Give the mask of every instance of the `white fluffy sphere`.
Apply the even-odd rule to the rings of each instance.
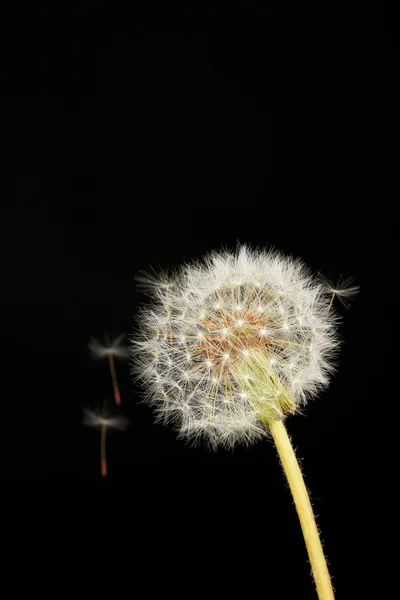
[[[269,423],[295,411],[327,384],[338,345],[336,313],[330,309],[325,286],[312,275],[300,260],[285,256],[275,251],[255,250],[242,245],[234,252],[212,252],[201,262],[183,266],[173,277],[143,278],[142,282],[153,299],[139,313],[137,332],[133,338],[133,371],[145,386],[146,400],[155,406],[158,419],[176,424],[181,436],[194,440],[205,437],[213,448],[219,445],[230,447],[239,442],[249,443],[264,435]]]

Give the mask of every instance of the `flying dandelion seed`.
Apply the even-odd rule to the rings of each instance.
[[[344,278],[343,276],[340,277],[336,285],[335,285],[325,277],[320,276],[320,280],[324,290],[326,294],[332,295],[328,309],[329,312],[334,300],[336,296],[342,304],[347,308],[350,306],[350,302],[359,291],[359,286],[353,285],[355,280],[351,277]]]
[[[101,446],[100,450],[101,462],[101,473],[102,477],[107,477],[106,440],[107,429],[125,430],[129,424],[129,420],[122,416],[110,416],[104,408],[98,411],[95,410],[85,409],[83,423],[88,426],[100,429],[101,433]]]
[[[125,334],[121,334],[111,341],[106,337],[104,344],[95,338],[92,337],[88,345],[93,358],[98,359],[108,357],[109,366],[111,375],[115,401],[116,405],[121,406],[121,397],[117,379],[114,357],[121,359],[127,359],[129,355],[129,348],[123,345],[123,341],[125,337]]]
[[[284,256],[276,251],[253,250],[241,245],[236,252],[211,252],[203,261],[184,266],[169,279],[162,274],[159,284],[153,274],[147,281],[143,275],[139,282],[153,300],[139,312],[137,331],[133,340],[133,373],[145,386],[145,399],[154,406],[157,419],[175,424],[180,436],[195,441],[204,438],[212,448],[233,446],[238,443],[250,444],[270,432],[275,442],[294,497],[309,554],[318,593],[325,600],[333,598],[333,592],[312,509],[300,470],[283,423],[286,416],[296,412],[329,383],[339,345],[337,330],[339,317],[331,308],[325,285],[318,280],[299,259]],[[339,298],[344,296],[343,288],[334,290]]]

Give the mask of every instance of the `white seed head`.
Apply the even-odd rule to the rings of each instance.
[[[296,411],[328,383],[338,345],[337,326],[339,317],[331,307],[324,284],[314,277],[300,260],[285,256],[275,251],[257,250],[242,246],[235,252],[212,252],[202,261],[181,267],[169,283],[164,274],[159,285],[153,275],[141,283],[152,296],[151,305],[144,306],[139,315],[137,330],[133,338],[133,372],[145,387],[145,400],[154,406],[159,420],[175,423],[181,436],[195,441],[204,436],[213,448],[219,446],[232,447],[236,442],[250,443],[266,434],[266,429],[271,421]]]

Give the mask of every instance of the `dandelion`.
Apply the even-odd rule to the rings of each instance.
[[[307,401],[328,385],[339,346],[337,328],[340,317],[331,309],[324,284],[313,275],[301,260],[285,256],[278,252],[239,246],[236,252],[210,252],[203,261],[184,266],[169,279],[163,273],[159,284],[153,274],[147,281],[142,275],[141,285],[152,298],[149,305],[143,307],[139,314],[136,335],[132,340],[134,357],[132,372],[145,386],[145,400],[154,406],[157,420],[175,424],[180,436],[196,442],[203,437],[213,449],[219,446],[230,448],[239,443],[249,444],[270,434],[274,440],[295,501],[308,551],[319,597],[327,600],[333,598],[332,586],[308,494],[283,421],[287,416],[300,411]]]
[[[104,408],[100,411],[85,409],[83,423],[88,426],[98,428],[101,430],[101,475],[105,478],[107,475],[106,444],[106,437],[107,429],[112,429],[125,430],[129,424],[129,420],[122,416],[110,416]]]
[[[108,356],[109,366],[112,380],[115,402],[117,406],[121,405],[121,397],[117,380],[114,358],[115,357],[122,359],[127,359],[129,355],[129,348],[121,344],[126,334],[121,334],[111,341],[106,337],[105,344],[94,338],[91,339],[88,345],[94,359],[100,359]]]

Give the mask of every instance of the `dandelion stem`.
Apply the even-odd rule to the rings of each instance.
[[[101,429],[101,474],[104,478],[105,477],[107,476],[107,472],[106,451],[106,434],[107,426],[106,424],[102,424]]]
[[[330,577],[326,562],[307,489],[289,437],[282,421],[276,420],[270,426],[271,433],[274,439],[293,497],[303,533],[311,565],[319,600],[334,600],[334,595]]]
[[[115,368],[114,357],[112,353],[108,354],[110,370],[112,379],[114,394],[115,401],[117,406],[121,405],[121,400],[120,393],[117,380],[116,372]]]

